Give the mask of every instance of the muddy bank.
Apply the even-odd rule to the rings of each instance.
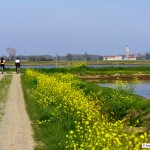
[[[83,76],[77,76],[81,79],[88,80],[92,80],[90,81],[95,80],[93,81],[98,80],[96,81],[103,80],[111,80],[109,81],[113,80],[111,81],[116,80],[119,78],[121,80],[131,81],[135,79],[136,76],[138,79],[139,80],[144,80],[148,81],[149,80],[150,82],[150,74],[136,74],[128,75],[124,74],[120,75],[118,74],[114,74],[116,75],[105,75],[101,76],[103,75],[89,76],[91,75]]]

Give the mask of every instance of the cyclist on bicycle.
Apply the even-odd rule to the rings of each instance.
[[[2,70],[2,74],[5,70],[5,61],[3,57],[2,57],[0,62]]]
[[[18,57],[17,57],[15,61],[16,71],[17,74],[19,67],[20,69],[20,61]]]

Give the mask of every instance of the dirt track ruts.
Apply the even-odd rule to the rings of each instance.
[[[8,99],[6,103],[4,111],[4,115],[0,123],[0,150],[33,150],[35,145],[34,142],[32,135],[34,135],[33,134],[30,121],[26,111],[25,106],[22,89],[21,85],[21,81],[20,74],[15,74],[14,72],[12,79],[8,94]]]

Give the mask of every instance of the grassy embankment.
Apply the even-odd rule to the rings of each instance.
[[[150,74],[150,66],[135,66],[123,67],[119,67],[115,66],[117,67],[112,66],[108,67],[103,67],[97,68],[87,67],[83,64],[84,65],[79,67],[77,66],[76,65],[72,67],[63,67],[63,66],[56,68],[49,68],[51,69],[43,68],[39,69],[45,72],[51,72],[53,73],[58,72],[69,73],[78,74],[82,76],[87,75],[110,75],[119,74],[117,75],[125,74],[129,75],[136,74]],[[38,71],[38,68],[37,69]]]
[[[141,80],[150,80],[150,66],[143,66],[125,67],[109,67],[95,68],[91,68],[84,66],[80,67],[72,67],[64,68],[64,67],[56,69],[42,69],[41,68],[42,72],[48,73],[47,72],[55,73],[56,72],[71,73],[76,75],[81,78],[85,79],[89,79],[94,80],[94,79],[101,80],[102,82],[106,80],[115,80],[113,81],[117,80],[118,77],[123,80],[132,80],[136,77],[138,77],[140,81]]]
[[[72,140],[78,140],[71,143],[68,141],[65,135],[71,136],[67,134],[72,131],[76,132],[77,129],[74,121],[77,121],[82,124],[85,116],[80,117],[74,112],[74,108],[70,106],[67,107],[69,112],[66,113],[66,104],[61,102],[63,97],[59,96],[59,91],[62,90],[63,94],[62,96],[68,96],[72,93],[65,94],[65,89],[60,89],[63,84],[53,91],[49,89],[54,89],[56,84],[51,85],[52,80],[49,88],[43,87],[43,89],[37,86],[39,84],[37,78],[32,78],[28,79],[22,76],[22,83],[26,101],[27,105],[27,109],[30,115],[35,133],[35,138],[38,143],[37,149],[66,149],[66,146],[70,145],[70,149],[73,149],[70,144],[79,143],[80,147],[82,147],[82,137],[78,138],[72,137]],[[81,96],[90,97],[90,100],[96,104],[96,108],[101,107],[98,111],[106,117],[110,123],[114,123],[125,118],[124,126],[141,127],[146,127],[149,131],[150,115],[150,101],[142,97],[134,95],[132,92],[132,87],[127,87],[125,91],[120,88],[117,90],[107,88],[99,87],[95,84],[84,81],[76,82],[74,81],[71,85],[71,89],[83,92],[83,95]],[[86,72],[84,74],[92,73],[92,70],[85,67],[83,68],[71,68],[49,69],[34,69],[44,73],[51,74],[63,72],[64,74],[71,73],[77,74]],[[88,132],[85,128],[84,130],[80,129],[83,132],[81,136],[85,136]],[[105,73],[110,72],[116,71],[116,68],[112,68],[112,71],[104,69]],[[133,71],[132,67],[131,71],[122,69],[120,69],[129,72],[135,72],[139,70],[138,68]],[[94,76],[96,70],[102,73],[102,69],[94,69]],[[148,72],[144,69],[140,67],[140,72]],[[138,141],[138,134],[140,138],[141,133],[137,133],[136,142]],[[65,84],[67,84],[67,79],[63,78]],[[127,132],[126,135],[130,137],[130,133]],[[45,90],[50,94],[45,95]],[[90,122],[89,128],[94,123]],[[107,146],[107,141],[105,141],[105,146]],[[55,97],[57,97],[58,103],[56,101]],[[34,94],[30,91],[34,90]],[[54,102],[50,100],[54,98]],[[37,91],[35,91],[39,88],[38,94]],[[44,79],[47,80],[48,77],[48,76]],[[109,139],[107,137],[105,140]],[[49,93],[47,90],[50,90]],[[135,147],[136,145],[131,146]],[[56,83],[60,81],[58,80]],[[123,83],[119,81],[121,84]],[[36,96],[34,97],[30,95]],[[67,85],[70,86],[70,84]],[[61,105],[58,104],[61,103]],[[79,127],[82,128],[82,126]]]
[[[7,99],[8,90],[11,82],[12,76],[11,75],[7,75],[3,77],[0,81],[0,118],[1,118],[3,114],[3,110],[5,105],[5,103]]]

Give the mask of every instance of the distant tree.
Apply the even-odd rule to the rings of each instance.
[[[36,60],[35,56],[30,56],[29,59],[29,61],[35,61]]]
[[[47,61],[48,59],[48,57],[44,56],[40,56],[36,58],[40,61]]]
[[[58,61],[60,61],[61,57],[60,56],[56,54],[55,58],[53,58],[53,60]]]
[[[87,54],[86,55],[86,60],[89,61],[91,60],[91,56]]]
[[[85,60],[87,60],[87,55],[88,55],[85,51]]]
[[[99,60],[103,60],[103,56],[99,56]]]
[[[86,58],[89,62],[91,59],[90,55],[87,55]]]
[[[92,60],[91,59],[90,55],[86,52],[85,53],[85,60],[90,61],[88,60]]]
[[[145,59],[145,55],[138,53],[137,56],[137,60],[144,60]]]
[[[146,53],[145,58],[146,59],[150,59],[150,53]]]
[[[57,57],[58,62],[61,58],[58,54]]]
[[[14,56],[17,57],[21,60],[29,60],[29,56],[23,55],[18,55]]]
[[[69,52],[66,56],[66,57],[68,61],[72,61],[73,59],[73,55],[70,53]]]
[[[53,59],[53,58],[49,56],[50,57],[46,56],[39,56],[39,61],[52,61]]]
[[[77,55],[77,60],[81,60],[81,56],[79,55]]]
[[[11,62],[12,61],[13,61],[16,54],[16,50],[13,48],[9,48],[11,47],[7,48],[6,50],[9,54]]]

